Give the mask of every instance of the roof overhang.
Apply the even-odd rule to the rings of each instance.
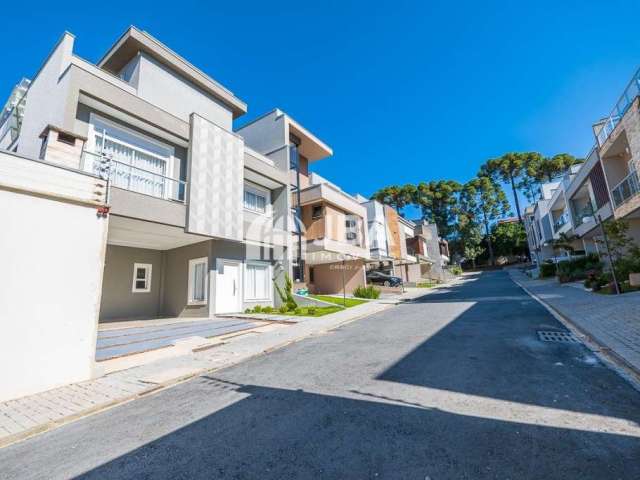
[[[247,112],[247,105],[239,99],[230,91],[153,37],[131,25],[107,52],[98,63],[98,67],[112,73],[117,73],[140,51],[145,53],[177,72],[220,101],[232,110],[235,119]]]
[[[289,129],[289,133],[294,135],[299,138],[301,142],[299,148],[300,153],[311,162],[319,160],[333,155],[333,150],[326,144],[293,119],[289,116],[285,114]]]

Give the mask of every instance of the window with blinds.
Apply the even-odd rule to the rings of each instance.
[[[245,300],[269,300],[271,296],[270,293],[270,282],[269,267],[267,264],[247,263],[245,271]]]
[[[270,201],[268,193],[251,186],[245,184],[244,197],[244,209],[257,213],[264,214],[268,213],[268,206]]]
[[[188,304],[202,304],[206,303],[207,297],[207,269],[208,261],[206,257],[189,260],[188,297]]]

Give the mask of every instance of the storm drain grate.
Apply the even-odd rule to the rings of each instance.
[[[579,343],[579,341],[571,332],[561,331],[537,331],[540,341],[550,342],[573,343]]]

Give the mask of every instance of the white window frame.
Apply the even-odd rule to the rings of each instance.
[[[255,260],[250,260],[245,262],[244,271],[244,288],[243,297],[245,302],[256,302],[258,301],[269,302],[273,300],[272,272],[272,266],[270,262]],[[266,288],[267,296],[263,298],[252,298],[248,296],[249,289],[247,283],[250,277],[247,270],[251,267],[266,267]]]
[[[134,263],[132,281],[132,293],[148,293],[151,291],[152,271],[152,264],[142,263]],[[142,280],[137,278],[137,273],[138,269],[145,269],[145,288],[141,289],[137,288],[136,285],[137,280]]]
[[[201,257],[199,258],[189,260],[188,265],[188,281],[187,304],[190,305],[206,305],[208,300],[209,277],[208,270],[208,257]],[[195,266],[201,264],[205,265],[204,298],[203,300],[193,299],[194,287],[193,274],[195,270]]]
[[[254,184],[245,181],[243,192],[243,208],[247,211],[259,215],[267,216],[272,217],[271,192],[269,189],[260,187]],[[255,209],[248,208],[245,204],[244,198],[245,192],[249,192],[257,196],[262,196],[265,200],[265,212]]]
[[[118,130],[135,138],[139,138],[144,141],[155,145],[167,151],[169,155],[165,157],[154,152],[149,151],[143,146],[134,144],[118,139],[113,138],[107,132],[106,134],[111,140],[133,150],[137,150],[145,154],[166,162],[166,171],[164,177],[177,181],[180,179],[174,177],[175,151],[174,147],[128,127],[105,118],[93,112],[90,111],[87,140],[85,150],[91,153],[100,154],[101,152],[96,151],[96,136],[104,136],[106,133],[96,128],[96,122],[103,123],[114,130]],[[169,199],[173,192],[175,182],[169,181],[164,197]],[[84,165],[84,170],[92,172],[91,165]]]

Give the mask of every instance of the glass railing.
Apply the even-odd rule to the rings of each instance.
[[[605,119],[601,129],[598,133],[597,137],[599,146],[602,146],[607,140],[624,115],[631,105],[636,96],[640,93],[640,70],[635,72],[635,73],[619,99],[615,107],[608,117]]]
[[[574,214],[574,228],[578,228],[583,224],[594,220],[594,209],[591,205],[587,205]]]
[[[82,155],[82,169],[95,174],[106,180],[110,180],[110,185],[120,188],[155,197],[180,202],[185,202],[186,182],[157,173],[146,170],[121,162],[100,154],[84,151]]]
[[[631,198],[640,192],[640,181],[637,173],[634,169],[619,183],[612,189],[612,194],[615,206],[618,207]]]
[[[569,219],[569,216],[567,212],[564,212],[554,223],[553,228],[554,226],[554,232],[556,232],[561,228],[568,223]]]

